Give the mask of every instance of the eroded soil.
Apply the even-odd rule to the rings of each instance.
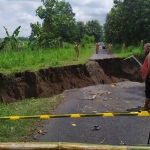
[[[14,77],[9,77],[2,74],[0,74],[0,101],[7,103],[13,102],[22,99],[34,97],[35,98],[41,98],[53,96],[53,95],[62,93],[64,90],[89,86],[100,84],[107,84],[120,82],[129,80],[134,81],[142,82],[141,76],[140,67],[136,61],[132,59],[126,60],[127,61],[122,61],[122,59],[114,58],[112,59],[107,59],[96,61],[90,61],[84,65],[74,65],[54,68],[42,69],[36,72],[32,72],[28,71],[22,73],[18,73],[13,76]],[[142,62],[143,62],[143,58],[137,58]]]

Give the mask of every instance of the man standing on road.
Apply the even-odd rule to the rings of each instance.
[[[95,47],[96,51],[96,54],[98,54],[99,48],[99,43],[96,43],[95,45],[96,49]]]
[[[108,54],[111,54],[112,48],[112,44],[110,43],[108,47]]]
[[[76,53],[76,58],[78,61],[79,53],[79,44],[78,41],[74,48]]]
[[[143,109],[144,111],[148,111],[149,107],[148,107],[150,103],[150,43],[146,43],[144,46],[144,51],[146,55],[146,57],[142,66],[142,77],[145,82],[145,98],[146,96],[145,100],[145,103]]]

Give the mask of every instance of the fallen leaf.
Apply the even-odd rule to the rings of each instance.
[[[103,144],[105,140],[105,138],[103,138],[103,140],[98,144]]]
[[[115,87],[117,85],[112,83],[111,86],[111,87]]]
[[[122,141],[119,143],[122,145],[127,145]]]
[[[97,95],[93,95],[93,97],[91,98],[95,99]]]
[[[38,132],[39,134],[43,134],[45,133],[41,130],[39,130]]]
[[[71,124],[72,126],[76,126],[76,124]]]

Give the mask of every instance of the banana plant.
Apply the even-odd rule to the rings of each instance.
[[[4,48],[6,46],[11,46],[9,47],[13,50],[19,50],[20,48],[19,44],[20,46],[20,40],[18,38],[20,37],[18,36],[20,31],[19,31],[21,27],[22,26],[20,26],[16,28],[11,37],[6,27],[4,27],[7,37],[5,37],[3,42],[2,42],[0,46],[0,50]]]

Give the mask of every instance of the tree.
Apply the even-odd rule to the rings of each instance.
[[[11,49],[14,50],[19,50],[20,49],[20,45],[19,36],[18,36],[20,31],[19,31],[21,27],[22,26],[20,26],[16,28],[11,37],[6,27],[4,27],[7,37],[4,38],[4,40],[0,45],[0,50],[4,49],[6,45],[7,46]]]
[[[77,22],[78,33],[78,37],[79,41],[81,40],[86,32],[86,26],[84,22],[80,21]]]
[[[114,43],[115,44],[121,44],[124,42],[128,45],[139,45],[140,41],[143,40],[145,41],[143,42],[148,42],[150,37],[150,17],[149,15],[150,11],[149,7],[150,5],[150,1],[146,0],[145,1],[141,0],[135,0],[137,1],[129,0],[114,0],[114,6],[111,10],[107,15],[106,19],[106,23],[104,24],[105,36],[105,37],[108,43],[111,39]]]
[[[91,20],[93,21],[88,21],[86,24],[86,34],[90,36],[92,36],[93,35],[95,39],[96,42],[100,41],[101,38],[103,34],[102,25],[101,26],[98,20]]]
[[[45,43],[52,42],[53,39],[58,39],[62,41],[69,41],[69,42],[73,40],[76,28],[74,28],[75,26],[75,17],[74,19],[75,14],[73,13],[71,5],[63,0],[62,1],[54,0],[42,0],[43,4],[43,6],[39,6],[36,11],[36,15],[40,17],[43,21],[42,25],[36,24],[31,24],[32,32],[31,34],[38,39],[38,42],[41,46],[41,43]],[[49,44],[48,45],[49,47]]]

